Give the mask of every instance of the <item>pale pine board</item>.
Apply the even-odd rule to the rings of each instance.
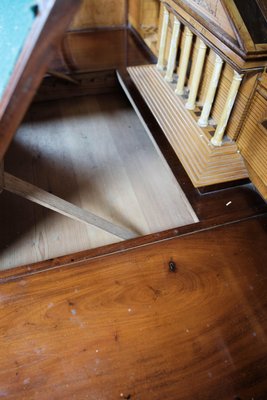
[[[142,235],[192,223],[198,221],[195,214],[176,181],[142,126],[137,116],[123,96],[111,94],[94,97],[82,97],[78,99],[48,102],[34,105],[26,121],[19,130],[7,155],[5,163],[5,170],[60,197],[126,228],[136,231]],[[30,263],[115,242],[115,237],[94,227],[89,227],[33,204],[14,195],[3,192],[0,197],[1,218],[0,229],[1,248],[0,261],[1,269]]]

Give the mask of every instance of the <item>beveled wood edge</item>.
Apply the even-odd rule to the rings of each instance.
[[[245,53],[250,50],[255,50],[254,44],[250,34],[249,33],[234,2],[231,0],[230,2],[228,1],[222,0],[221,2],[224,9],[227,15],[228,19],[235,34],[241,47],[244,52]],[[240,32],[242,32],[244,36],[243,38]]]
[[[188,14],[195,19],[205,27],[210,33],[214,34],[210,27],[213,27],[214,31],[217,30],[216,37],[222,41],[226,45],[236,52],[240,55],[242,55],[245,49],[241,48],[242,45],[236,36],[236,40],[233,38],[219,26],[214,23],[208,16],[203,14],[200,10],[194,8],[193,6],[186,4],[180,0],[172,0],[172,3],[175,4],[182,9]],[[168,7],[168,0],[159,0],[162,2]]]
[[[168,9],[181,20],[183,24],[189,27],[191,31],[203,40],[209,47],[213,49],[216,54],[218,54],[239,73],[245,73],[264,70],[267,56],[265,50],[264,54],[255,53],[255,51],[248,51],[246,52],[239,47],[228,35],[212,23],[214,30],[211,30],[211,26],[208,25],[205,19],[188,7],[187,7],[178,0],[161,0]],[[229,54],[226,54],[224,49],[227,48]],[[220,35],[215,35],[215,32],[220,32]],[[194,20],[190,22],[190,18]]]
[[[256,53],[263,54],[266,56],[267,44],[265,43],[254,43],[250,34],[246,27],[242,18],[235,4],[232,0],[229,1],[221,0],[222,5],[226,13],[229,22],[236,36],[236,41],[226,32],[212,21],[210,18],[202,13],[193,6],[185,4],[182,0],[169,0],[171,1],[176,4],[200,22],[205,28],[211,32],[210,26],[213,26],[214,30],[214,35],[224,43],[230,47],[236,52],[243,58],[246,59],[252,57],[257,57]],[[160,0],[163,2],[167,2],[168,0]],[[244,33],[242,38],[242,36],[240,32]]]
[[[229,183],[231,187],[236,187],[250,184],[251,182],[249,178],[242,178],[244,179],[239,179],[229,182],[225,182],[217,184],[213,184],[213,185],[197,187],[197,191],[198,190],[200,194],[205,194],[214,192],[226,189],[229,189]]]
[[[116,243],[63,256],[58,257],[48,260],[22,266],[11,269],[0,271],[0,285],[28,277],[34,275],[47,272],[58,269],[76,267],[74,268],[82,267],[85,262],[87,263],[98,259],[126,252],[178,238],[218,228],[227,225],[231,225],[252,219],[256,219],[260,217],[267,218],[267,213],[261,213],[263,214],[254,215],[236,220],[230,220],[232,219],[223,217],[219,220],[215,218],[163,231]]]
[[[252,38],[246,26],[234,1],[228,2],[230,1],[221,0],[223,8],[227,14],[230,18],[228,18],[231,25],[238,39],[242,45],[242,47],[247,54],[253,54],[255,51],[261,53],[266,53],[267,49],[267,43],[254,43]],[[243,39],[240,33],[241,31],[243,34]]]
[[[176,10],[166,4],[166,7],[170,10],[182,21],[183,25],[187,26],[194,34],[202,39],[204,43],[223,59],[227,63],[232,66],[233,69],[240,73],[248,73],[258,71],[263,71],[264,67],[257,65],[260,63],[257,61],[254,62],[249,60],[246,62],[244,58],[242,58],[240,54],[229,46],[228,44],[221,46],[221,40],[215,36],[213,32],[207,28],[203,26],[203,24],[197,20],[195,20],[195,17],[190,15],[196,22],[197,26],[195,26],[188,20]],[[227,46],[229,53],[228,55],[222,50]],[[248,67],[244,68],[245,62]],[[205,28],[201,31],[200,27]]]

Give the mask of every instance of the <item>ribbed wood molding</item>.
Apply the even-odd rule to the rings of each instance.
[[[147,66],[129,67],[128,71],[132,79],[151,110],[175,151],[195,187],[201,187],[240,179],[247,178],[248,174],[242,157],[238,152],[238,148],[234,142],[226,142],[222,147],[215,147],[210,144],[210,138],[206,130],[198,126],[197,119],[192,112],[187,110],[183,100],[180,96],[176,95],[171,85],[164,80],[161,74],[154,65],[145,65]]]

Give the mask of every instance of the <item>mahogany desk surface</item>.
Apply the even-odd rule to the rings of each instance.
[[[0,317],[1,321],[0,338],[0,394],[9,399],[132,399],[160,400],[253,399],[267,399],[267,293],[266,289],[267,271],[267,217],[258,217],[247,220],[110,255],[98,257],[30,276],[25,276],[1,285]],[[168,266],[170,259],[176,263],[177,271],[171,272]]]

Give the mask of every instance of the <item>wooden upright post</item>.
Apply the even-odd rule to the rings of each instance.
[[[167,35],[169,19],[169,12],[165,6],[164,5],[163,18],[161,34],[160,44],[158,60],[157,67],[160,70],[164,70],[164,60],[166,43],[167,39]]]
[[[220,146],[222,145],[222,141],[224,134],[231,112],[233,108],[238,91],[239,88],[243,77],[244,76],[235,71],[234,70],[234,74],[232,82],[226,101],[221,117],[218,124],[214,135],[212,139],[211,138],[211,143],[215,146]]]
[[[175,92],[175,93],[179,95],[183,95],[184,91],[184,87],[186,78],[186,74],[189,60],[191,48],[192,44],[193,34],[187,26],[185,29],[185,40],[182,51],[181,58],[180,56],[181,61],[178,78],[177,86]]]
[[[211,109],[214,99],[221,73],[223,62],[223,61],[219,55],[216,55],[214,68],[208,89],[201,115],[198,121],[198,125],[202,127],[204,127],[208,126],[208,121],[210,114]]]
[[[165,80],[169,82],[173,82],[173,73],[175,66],[177,52],[179,37],[181,23],[174,15],[174,21],[172,37],[170,47],[168,62],[167,67],[167,71],[165,76]]]
[[[190,91],[188,100],[186,104],[186,108],[190,110],[194,110],[199,86],[203,68],[207,46],[205,44],[201,39],[200,42],[196,63],[195,66],[193,73],[193,79],[192,79]]]

